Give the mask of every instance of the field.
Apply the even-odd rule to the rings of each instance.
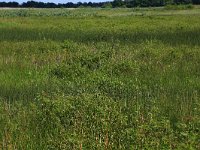
[[[12,9],[0,9],[0,149],[12,150],[17,149],[36,149],[40,150],[59,149],[78,149],[82,150],[93,149],[148,149],[157,150],[166,149],[195,150],[200,149],[200,8],[196,7],[192,9],[176,10],[168,10],[163,8],[107,9]]]

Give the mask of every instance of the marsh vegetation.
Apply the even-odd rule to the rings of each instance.
[[[196,8],[189,10],[171,10],[151,8],[147,9],[77,9],[73,10],[59,9],[0,10],[0,142],[0,149],[132,149],[200,149],[200,52],[200,9]]]

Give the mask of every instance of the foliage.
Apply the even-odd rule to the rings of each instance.
[[[181,10],[168,10],[160,8],[114,9],[89,9],[85,8],[76,10],[56,9],[34,9],[12,10],[0,10],[0,107],[0,149],[132,149],[199,149],[200,111],[200,54],[199,50],[200,44],[200,14],[198,8]]]

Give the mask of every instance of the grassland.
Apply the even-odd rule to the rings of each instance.
[[[168,10],[161,8],[137,9],[77,9],[73,10],[61,9],[32,9],[0,10],[0,149],[81,149],[170,149],[200,149],[200,45],[200,9],[196,8],[189,10]]]

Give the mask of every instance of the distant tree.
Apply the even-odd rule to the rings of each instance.
[[[114,0],[112,4],[113,7],[122,7],[124,5],[124,1],[120,0]]]
[[[104,3],[102,7],[103,8],[112,8],[112,4],[109,2],[105,3]]]
[[[20,6],[19,3],[15,2],[7,2],[9,3],[4,2],[0,2],[0,7],[19,7]]]
[[[37,9],[38,3],[39,2],[31,1],[27,1],[27,2],[22,4],[23,7],[36,7]]]
[[[8,3],[8,7],[19,7],[19,3],[15,2],[8,2],[7,5]]]
[[[62,6],[68,8],[73,8],[77,7],[76,4],[72,3],[73,2],[69,2],[65,4],[64,4],[61,5],[62,8]]]
[[[88,2],[87,6],[92,7],[93,7],[93,3],[92,2]]]
[[[188,4],[192,3],[192,0],[179,0],[179,3],[184,4]]]
[[[49,8],[56,8],[58,6],[54,3],[46,3],[46,7]]]
[[[77,4],[77,8],[78,7],[82,6],[82,2],[78,2]]]
[[[200,0],[192,0],[192,3],[195,4],[200,4]]]
[[[41,2],[38,2],[37,7],[38,8],[45,8],[46,4],[45,6],[45,3]]]

